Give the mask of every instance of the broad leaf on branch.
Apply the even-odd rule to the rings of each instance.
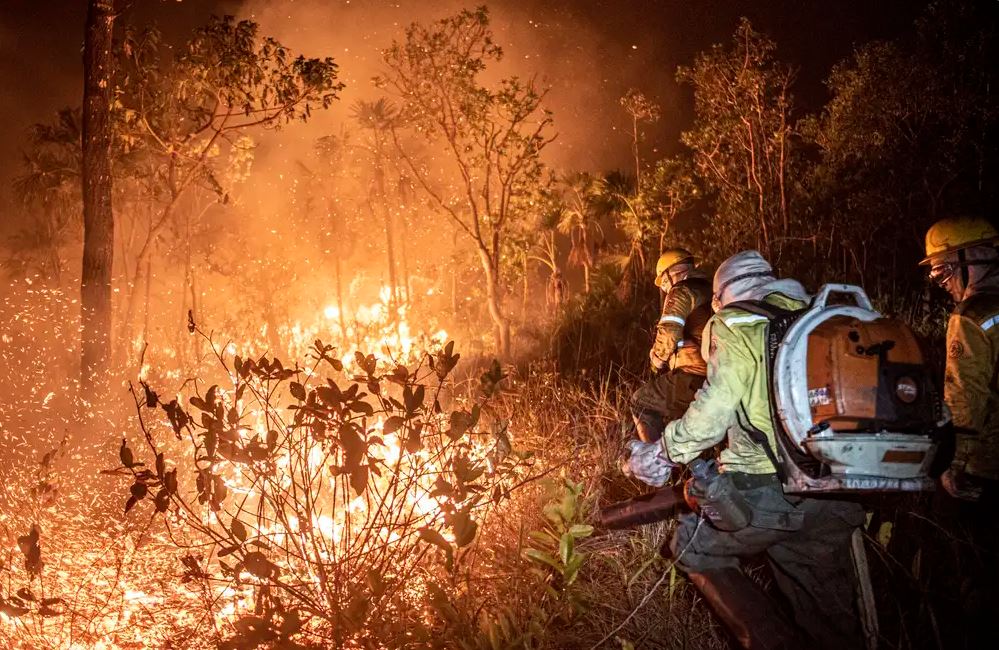
[[[256,577],[264,579],[268,579],[273,577],[280,573],[280,569],[272,562],[261,551],[252,551],[246,555],[241,564],[242,568]]]
[[[40,538],[40,529],[36,524],[32,524],[28,534],[17,538],[18,547],[25,559],[25,568],[32,576],[36,575],[41,571],[43,564],[41,559]]]
[[[454,559],[454,550],[450,543],[437,531],[428,527],[419,528],[418,534],[420,539],[436,546],[444,551],[446,559],[446,564],[449,570],[453,569]]]

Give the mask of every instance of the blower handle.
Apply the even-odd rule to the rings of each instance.
[[[857,306],[871,311],[875,311],[873,306],[865,291],[861,287],[854,285],[832,283],[823,285],[815,297],[812,303],[812,308],[822,308],[826,307],[830,294],[847,294],[852,296]]]

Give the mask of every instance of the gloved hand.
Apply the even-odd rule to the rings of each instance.
[[[659,357],[654,349],[649,352],[649,355],[651,368],[655,374],[660,371],[664,368],[666,364],[666,360]]]
[[[638,440],[633,440],[628,443],[629,456],[622,466],[622,471],[627,475],[633,476],[644,483],[656,487],[661,487],[668,481],[675,466],[667,457],[660,442],[645,442]]]

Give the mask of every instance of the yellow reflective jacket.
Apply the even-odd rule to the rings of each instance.
[[[702,332],[711,314],[711,282],[698,271],[694,271],[671,288],[665,297],[661,315],[656,328],[656,336],[652,351],[654,355],[665,362],[670,370],[681,370],[688,373],[703,376],[706,372],[706,365],[701,353]]]
[[[954,424],[958,432],[955,462],[962,464],[969,474],[988,479],[999,479],[999,385],[996,380],[999,369],[999,288],[990,288],[975,293],[958,304],[949,319],[947,329],[947,355],[944,386],[944,399],[952,414]]]
[[[753,474],[770,474],[776,471],[764,448],[756,444],[739,423],[739,416],[766,434],[773,450],[777,449],[771,417],[766,351],[767,317],[727,306],[711,318],[705,331],[704,353],[707,359],[707,379],[683,417],[668,424],[662,437],[663,446],[671,460],[682,463],[689,463],[700,453],[727,438],[727,446],[719,455],[723,470]],[[777,292],[764,297],[765,302],[789,310],[801,309],[807,305]]]

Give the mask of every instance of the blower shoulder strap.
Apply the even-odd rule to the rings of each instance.
[[[786,482],[786,473],[782,463],[775,453],[773,448],[765,432],[752,424],[744,404],[740,402],[739,406],[740,412],[736,414],[736,419],[740,427],[750,438],[756,445],[762,448],[768,459],[775,469],[777,475],[782,484]]]
[[[800,314],[803,310],[790,310],[762,301],[745,300],[731,303],[725,306],[726,309],[731,308],[742,310],[757,315],[765,317],[772,321],[789,317],[795,317]]]

